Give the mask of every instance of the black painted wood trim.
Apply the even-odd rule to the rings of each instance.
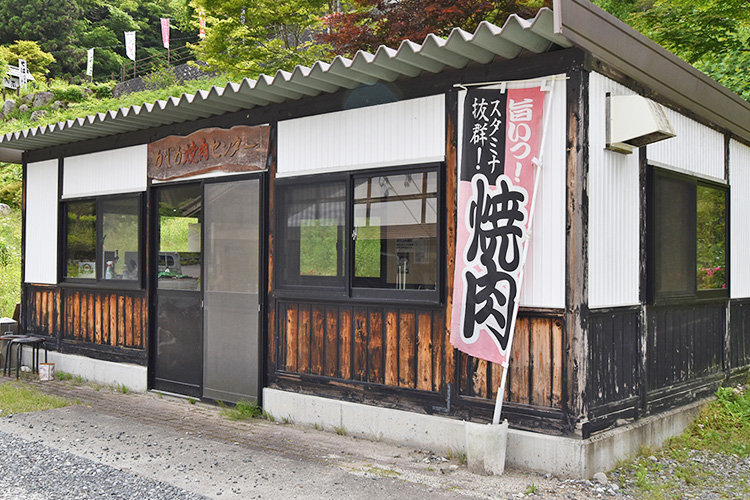
[[[146,354],[144,350],[119,347],[79,342],[71,340],[59,340],[57,350],[62,354],[69,354],[82,355],[91,358],[105,361],[123,363],[132,363],[145,366],[147,362]]]
[[[25,276],[26,246],[27,235],[26,233],[27,211],[27,187],[28,165],[25,161],[22,166],[22,201],[21,205],[22,217],[21,240],[21,255],[20,259],[21,271],[21,298],[20,296],[21,304],[19,314],[19,331],[25,331],[26,327],[25,322],[25,306],[27,298],[27,294]]]
[[[570,426],[575,427],[579,421],[585,420],[590,395],[590,375],[588,371],[588,344],[586,318],[587,298],[588,199],[586,183],[589,166],[589,75],[582,67],[572,68],[568,75],[566,103],[568,120],[567,128],[566,237],[566,313],[564,329],[564,344],[566,348],[564,375],[563,407],[570,419]]]

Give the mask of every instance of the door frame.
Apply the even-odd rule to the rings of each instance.
[[[258,352],[258,405],[262,405],[262,389],[267,386],[267,372],[266,367],[268,351],[268,282],[269,218],[270,208],[268,204],[270,188],[269,183],[269,171],[255,171],[248,173],[233,175],[179,180],[172,182],[149,183],[146,195],[147,228],[145,238],[147,242],[145,259],[147,272],[145,279],[148,302],[148,313],[150,320],[148,324],[148,390],[155,390],[155,370],[157,351],[156,341],[157,323],[156,319],[158,275],[158,240],[157,236],[158,222],[158,209],[157,196],[159,188],[196,183],[200,185],[202,199],[205,195],[205,185],[211,184],[259,179],[259,197],[257,207],[259,211],[260,233],[258,255],[258,305],[259,309],[257,330]],[[205,237],[205,229],[201,227],[201,285],[200,289],[201,299],[201,353],[203,349],[203,321]],[[201,362],[201,392],[203,388],[203,362]],[[205,397],[200,400],[211,402],[216,401]],[[206,218],[203,212],[203,221]]]

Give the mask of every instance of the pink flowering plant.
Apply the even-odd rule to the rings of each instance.
[[[725,268],[722,266],[715,266],[711,267],[698,267],[698,289],[722,289],[726,288],[726,277]]]

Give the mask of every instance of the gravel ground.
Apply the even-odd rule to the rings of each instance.
[[[39,442],[33,442],[0,432],[0,453],[2,457],[0,484],[0,499],[15,500],[25,499],[32,500],[61,499],[134,499],[173,500],[177,499],[200,500],[206,497],[172,486],[163,482],[151,480],[92,460],[79,457],[71,453],[56,450]]]
[[[735,455],[727,455],[689,449],[679,460],[673,457],[652,455],[612,472],[609,478],[620,483],[628,490],[636,489],[640,483],[640,491],[650,492],[655,498],[671,498],[704,500],[735,499],[750,499],[750,457],[742,458]]]
[[[313,498],[348,499],[352,498],[465,499],[478,498],[560,500],[606,499],[620,500],[640,498],[631,494],[637,484],[648,484],[653,491],[667,486],[678,494],[667,498],[720,499],[750,498],[750,461],[696,452],[681,464],[671,459],[651,457],[646,472],[633,467],[608,474],[609,479],[573,480],[510,469],[501,477],[473,475],[458,458],[436,455],[427,450],[418,450],[263,420],[233,422],[221,415],[219,408],[151,394],[123,394],[109,389],[58,382],[28,382],[41,390],[81,402],[71,407],[0,418],[0,499],[36,500],[122,498],[175,499]]]

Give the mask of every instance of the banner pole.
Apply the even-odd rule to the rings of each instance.
[[[507,360],[501,365],[503,368],[503,373],[501,379],[500,387],[497,392],[496,403],[493,416],[493,425],[497,425],[500,423],[500,419],[506,384],[507,379],[508,365]]]
[[[539,157],[533,162],[534,168],[534,182],[532,199],[532,204],[530,208],[529,219],[525,233],[526,240],[523,249],[518,282],[522,284],[525,276],[525,268],[531,240],[533,222],[537,200],[538,188],[542,170],[543,154],[547,135],[552,97],[554,89],[554,80],[552,80],[549,92],[545,99],[547,105],[543,107],[547,112],[544,117],[544,123],[542,129],[542,137],[539,152]],[[497,392],[496,403],[493,415],[493,425],[499,425],[506,383],[510,355],[514,338],[516,321],[520,305],[520,289],[514,300],[514,307],[511,319],[506,358],[502,364],[503,370],[500,387]]]
[[[500,416],[504,395],[510,354],[514,338],[515,328],[518,313],[520,306],[520,293],[514,298],[514,306],[510,325],[507,349],[507,356],[501,366],[503,366],[503,374],[501,380],[501,385],[498,390],[493,418],[493,425],[498,425],[500,422]],[[541,171],[542,170],[535,161],[534,166],[534,184],[531,211],[530,210],[529,221],[525,235],[526,241],[523,250],[519,276],[519,283],[522,283],[525,275],[525,269],[531,238],[531,231],[536,204],[536,199]]]

